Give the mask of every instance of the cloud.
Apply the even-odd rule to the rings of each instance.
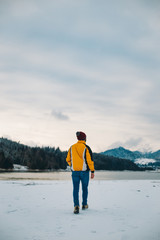
[[[131,138],[126,141],[118,141],[109,146],[108,149],[116,148],[120,147],[124,147],[124,148],[135,151],[135,150],[139,150],[143,152],[148,152],[152,150],[152,148],[150,144],[144,139],[140,137],[138,138]]]
[[[52,116],[59,120],[65,121],[63,120],[67,121],[66,120],[68,121],[69,120],[69,116],[68,116],[65,114],[59,111],[57,111],[53,110],[51,113]]]
[[[93,129],[96,129],[96,135],[100,145],[105,149],[114,142],[119,142],[131,147],[140,145],[150,139],[152,146],[160,144],[157,135],[159,135],[160,128],[158,124],[160,120],[159,110],[160,96],[159,92],[160,86],[159,79],[160,51],[158,47],[160,36],[159,26],[159,2],[153,1],[103,1],[99,4],[90,0],[74,1],[44,1],[24,2],[17,0],[15,1],[4,1],[0,5],[0,24],[1,30],[0,37],[0,92],[1,98],[0,107],[3,132],[11,136],[10,131],[26,136],[20,127],[19,122],[25,127],[34,125],[31,138],[35,142],[41,137],[42,141],[48,141],[42,136],[46,134],[51,141],[56,127],[57,133],[55,140],[57,141],[60,130],[68,129],[71,133],[73,129],[85,128],[86,132],[90,133],[92,144],[94,145]],[[49,120],[46,112],[54,118]],[[50,132],[46,129],[45,125],[50,126]],[[28,133],[28,143],[31,135]],[[8,121],[13,120],[13,125]],[[26,116],[30,119],[28,123]],[[60,137],[61,142],[64,137]],[[64,142],[60,143],[64,146]]]

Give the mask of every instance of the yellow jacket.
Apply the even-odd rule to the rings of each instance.
[[[92,159],[92,154],[90,149],[89,146],[86,146],[85,141],[79,140],[77,143],[71,146],[68,152],[66,160],[70,167],[71,167],[72,171],[83,171],[92,170],[90,171],[94,172],[94,163]]]

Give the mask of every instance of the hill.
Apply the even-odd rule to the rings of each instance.
[[[105,151],[105,152],[102,153],[109,156],[112,156],[120,158],[132,160],[132,161],[136,159],[137,158],[141,157],[141,153],[137,151],[135,152],[133,152],[129,150],[122,147],[118,147],[120,148],[117,148]]]

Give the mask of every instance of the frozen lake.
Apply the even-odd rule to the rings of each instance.
[[[146,171],[142,172],[126,171],[96,171],[95,174],[95,180],[160,180],[160,172],[156,171]],[[0,180],[70,180],[71,178],[71,172],[64,172],[61,171],[57,172],[12,172],[0,173]]]

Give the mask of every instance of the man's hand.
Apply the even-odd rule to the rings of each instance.
[[[94,177],[94,173],[91,173],[91,179],[95,178]]]

